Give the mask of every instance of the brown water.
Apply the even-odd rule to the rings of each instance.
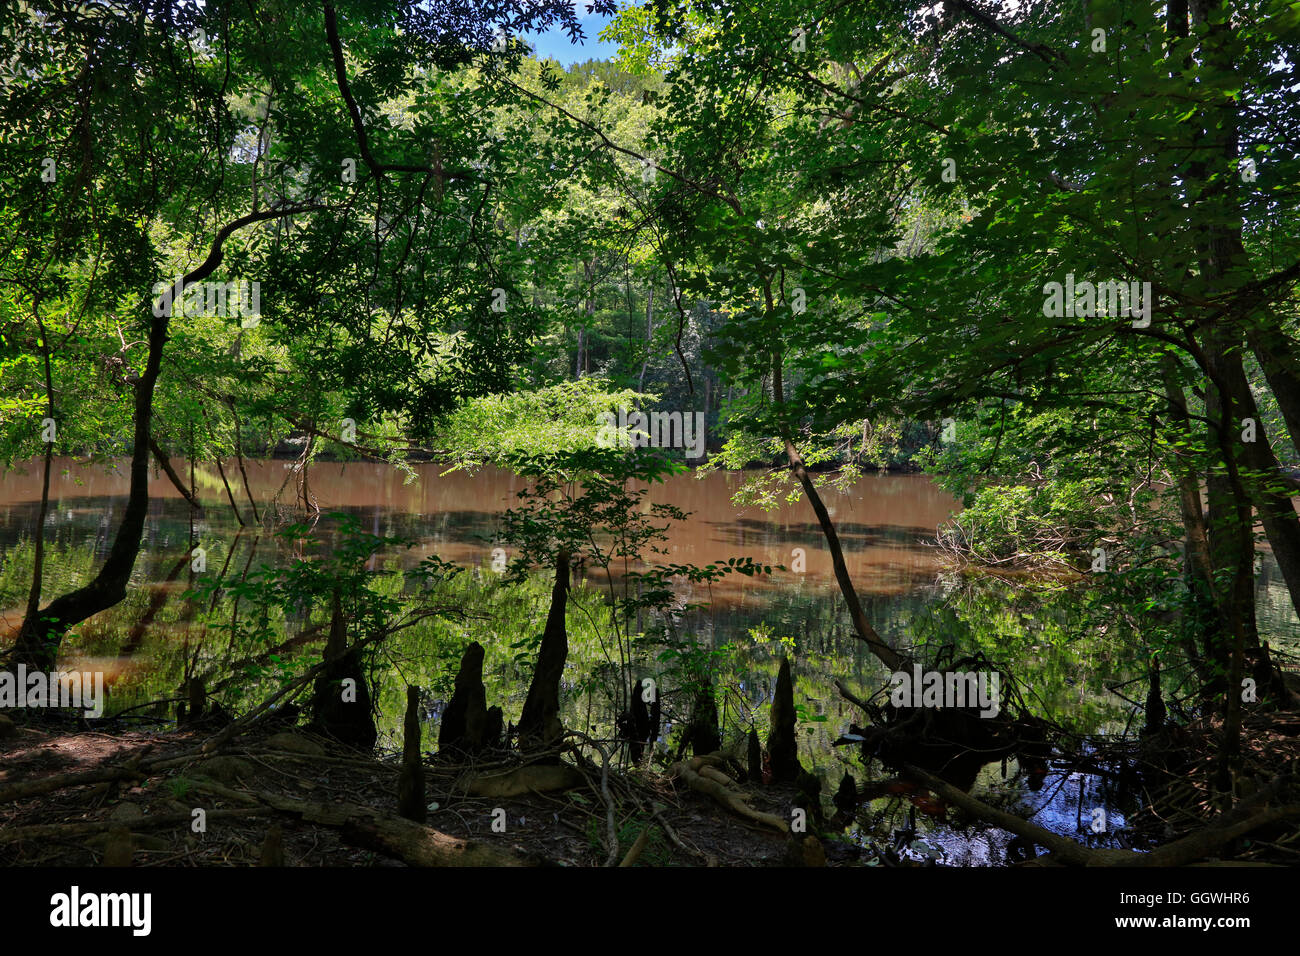
[[[812,711],[848,715],[832,684],[836,676],[866,684],[880,679],[880,666],[852,633],[819,528],[806,502],[783,502],[774,511],[736,507],[731,501],[745,474],[679,475],[650,488],[649,502],[669,502],[690,514],[689,520],[672,523],[657,562],[703,565],[741,556],[790,569],[756,577],[734,574],[706,587],[679,584],[678,600],[700,606],[677,623],[679,635],[716,647],[732,642],[754,648],[753,629],[795,642],[803,665],[804,702]],[[247,461],[248,482],[265,522],[255,527],[236,462],[224,466],[246,528],[238,524],[215,465],[196,465],[194,475],[205,510],[195,515],[164,475],[152,474],[150,514],[128,601],[83,625],[63,643],[65,665],[105,670],[118,698],[110,710],[170,695],[195,628],[167,613],[149,614],[149,602],[173,597],[195,583],[185,557],[193,541],[208,549],[211,568],[229,579],[263,563],[281,566],[297,554],[270,535],[277,511],[267,505],[279,495],[284,520],[302,520],[291,508],[296,494],[290,461]],[[408,568],[429,553],[473,569],[489,567],[504,510],[516,502],[523,480],[496,468],[447,473],[441,465],[415,464],[409,476],[390,466],[367,463],[315,463],[308,473],[309,494],[322,513],[318,530],[329,532],[335,511],[348,513],[368,532],[417,540],[420,546],[396,556]],[[826,489],[825,501],[837,525],[847,563],[870,619],[883,634],[903,636],[937,596],[937,555],[923,543],[953,511],[955,502],[923,475],[864,476],[848,495]],[[43,600],[84,582],[109,550],[127,496],[126,462],[107,467],[58,458],[54,464],[45,539],[49,555]],[[42,488],[39,461],[0,479],[0,632],[11,636],[18,628],[30,573],[30,545]],[[742,693],[756,707],[771,695],[771,666],[765,666],[741,684]],[[814,727],[816,742],[828,747],[838,730],[825,723]],[[526,674],[520,674],[506,694],[526,691]],[[599,590],[606,582],[590,570],[586,582]],[[780,645],[760,650],[768,664]],[[190,466],[177,460],[176,467],[188,478]]]
[[[390,466],[367,463],[315,463],[309,471],[308,489],[322,512],[345,511],[360,516],[373,533],[413,532],[445,560],[475,564],[489,559],[494,545],[486,539],[499,528],[499,517],[526,485],[516,475],[494,468],[444,474],[445,468],[432,464],[414,464],[415,481]],[[760,563],[794,565],[796,548],[804,549],[805,579],[816,587],[835,587],[830,559],[808,504],[782,502],[775,512],[733,506],[731,497],[745,477],[741,474],[716,472],[700,477],[680,475],[650,489],[649,501],[673,503],[692,517],[671,527],[666,560],[696,564],[747,555]],[[865,595],[899,595],[935,578],[936,555],[921,543],[957,508],[954,500],[922,475],[865,476],[847,496],[828,489],[823,496],[836,525],[855,586]],[[47,536],[69,544],[95,542],[97,554],[105,554],[128,491],[127,462],[112,470],[55,458]],[[31,533],[42,488],[39,463],[30,463],[25,472],[5,472],[0,481],[0,547]],[[238,528],[216,469],[209,465],[196,469],[205,513],[194,524],[199,537],[232,536]],[[150,541],[156,543],[163,524],[189,524],[189,509],[166,477],[155,472],[150,483],[151,510]],[[261,509],[283,486],[292,463],[278,461],[246,462],[251,490]],[[748,592],[788,586],[772,579],[731,578],[712,593],[715,605],[744,599]],[[250,526],[254,523],[234,461],[224,466],[241,513]],[[292,480],[280,498],[287,505],[293,505]],[[188,476],[188,466],[177,460],[176,468]]]

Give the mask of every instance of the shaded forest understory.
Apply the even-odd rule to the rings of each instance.
[[[1126,849],[1092,849],[967,794],[973,776],[946,782],[969,753],[943,746],[938,776],[905,762],[894,776],[861,787],[847,774],[835,794],[822,794],[819,780],[794,766],[778,781],[782,740],[740,758],[723,753],[682,760],[665,769],[611,770],[606,750],[581,734],[567,734],[561,746],[529,756],[486,747],[469,759],[452,740],[442,754],[413,752],[382,758],[293,726],[300,712],[291,704],[233,723],[219,710],[185,728],[159,733],[80,731],[47,718],[27,727],[0,716],[0,863],[5,865],[118,866],[532,866],[538,865],[775,866],[926,866],[935,860],[906,851],[916,837],[917,811],[959,828],[1000,827],[1016,835],[1011,848],[1028,865],[1166,866],[1205,863],[1296,865],[1300,844],[1300,709],[1249,716],[1235,802],[1228,813],[1213,783],[1222,728],[1215,718],[1152,732],[1136,744],[1103,740],[1067,754],[1041,733],[1030,743],[1022,736],[1008,746],[1030,773],[1045,773],[1048,762],[1099,770],[1142,792],[1149,801],[1126,830]],[[934,761],[943,736],[884,725],[862,751],[881,746],[888,761]],[[880,843],[848,839],[845,828],[870,801],[909,805],[908,822]]]

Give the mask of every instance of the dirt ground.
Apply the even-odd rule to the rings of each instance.
[[[401,856],[360,843],[328,813],[302,814],[267,805],[268,799],[324,808],[362,807],[391,819],[397,817],[398,754],[363,754],[298,728],[259,725],[207,754],[197,753],[219,728],[109,733],[56,724],[17,725],[0,714],[0,866],[404,866]],[[911,866],[920,864],[845,837],[841,820],[822,827],[820,837],[791,835],[732,813],[664,771],[633,768],[609,773],[608,790],[616,809],[617,862],[635,849],[635,866]],[[426,827],[481,846],[560,866],[602,866],[610,860],[608,819],[599,763],[583,760],[577,786],[507,797],[471,797],[465,784],[471,773],[506,773],[513,758],[468,767],[449,767],[425,755]],[[1177,749],[1194,757],[1165,778],[1157,803],[1148,803],[1132,823],[1161,843],[1204,827],[1214,818],[1214,796],[1209,790],[1220,728],[1211,718],[1177,730]],[[1245,788],[1261,788],[1277,773],[1300,768],[1300,714],[1282,712],[1248,717],[1240,781]],[[1289,826],[1249,835],[1231,854],[1238,861],[1295,866],[1300,860],[1300,829]],[[740,784],[753,810],[788,821],[802,796],[793,785]]]
[[[94,866],[119,860],[125,846],[111,847],[130,833],[129,860],[135,866],[258,866],[273,826],[279,825],[284,866],[400,866],[404,863],[346,842],[340,828],[248,806],[237,794],[259,791],[317,804],[356,804],[397,815],[398,755],[369,757],[298,729],[254,732],[225,745],[212,757],[193,754],[212,731],[127,732],[112,734],[9,725],[0,741],[0,866]],[[634,865],[727,866],[838,865],[862,863],[862,849],[834,837],[797,845],[791,836],[740,818],[661,772],[635,770],[611,776],[621,861],[647,826],[651,829]],[[493,798],[473,797],[455,791],[463,772],[426,760],[427,826],[453,836],[525,853],[559,865],[600,866],[609,858],[606,805],[601,794],[599,765],[584,767],[590,785],[559,792]],[[13,789],[68,774],[93,774],[144,763],[138,777],[70,785],[42,793],[15,794]],[[746,787],[754,809],[789,819],[798,792],[791,785]]]

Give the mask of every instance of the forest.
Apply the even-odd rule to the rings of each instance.
[[[589,0],[93,0],[17,0],[0,4],[0,856],[5,867],[765,867],[1037,869],[1296,866],[1300,852],[1300,4],[1289,0]]]

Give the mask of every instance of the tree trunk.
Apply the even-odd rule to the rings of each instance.
[[[1265,375],[1268,384],[1279,405],[1294,447],[1300,451],[1300,360],[1296,354],[1296,344],[1279,329],[1280,319],[1270,309],[1262,325],[1247,327],[1247,340]]]
[[[1200,648],[1226,643],[1231,632],[1216,586],[1197,468],[1193,463],[1175,462],[1173,469],[1178,489],[1179,505],[1184,527],[1184,577],[1192,610],[1182,623],[1183,642],[1204,683],[1211,684],[1214,678],[1213,669]],[[1166,396],[1169,402],[1174,434],[1183,441],[1190,442],[1193,432],[1184,392],[1178,381],[1175,360],[1167,353],[1161,358]]]
[[[653,335],[653,285],[648,285],[646,311],[646,335],[645,352],[638,382],[638,392],[643,391]]]
[[[174,469],[169,458],[158,444],[155,438],[150,438],[150,449],[161,469],[184,499],[190,504],[192,508],[201,510],[202,508],[193,490],[186,486]]]
[[[874,655],[893,671],[903,670],[911,664],[881,639],[866,617],[848,571],[836,530],[828,511],[813,483],[802,458],[788,435],[788,430],[782,425],[782,437],[791,472],[799,482],[816,515],[830,552],[836,579],[848,607],[851,619],[858,637],[865,642]],[[775,403],[779,411],[784,405],[780,354],[773,355],[773,385]]]

